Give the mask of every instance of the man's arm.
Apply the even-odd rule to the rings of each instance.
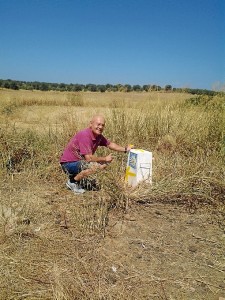
[[[88,155],[84,155],[86,161],[89,162],[107,163],[111,162],[112,160],[113,159],[111,154],[108,155],[104,157],[100,157],[90,154],[86,154]]]
[[[84,155],[86,161],[89,162],[107,163],[108,163],[112,162],[113,158],[111,152],[110,154],[104,157],[100,157],[90,154],[88,154]],[[111,150],[117,151],[120,152],[125,152],[125,153],[131,150],[134,147],[131,145],[126,146],[128,147],[124,147],[112,142],[110,142],[110,143],[107,147]]]
[[[111,142],[110,143],[108,146],[109,149],[112,150],[120,152],[125,152],[125,153],[131,150],[133,146],[131,145],[126,146],[126,147],[118,145],[118,144]]]

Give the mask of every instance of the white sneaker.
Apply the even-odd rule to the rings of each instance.
[[[67,187],[75,193],[80,194],[84,193],[86,191],[80,187],[78,183],[71,183],[68,179],[68,182],[66,184]]]

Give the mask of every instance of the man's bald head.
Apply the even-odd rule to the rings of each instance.
[[[93,116],[90,122],[90,128],[91,128],[93,133],[95,136],[100,135],[101,135],[104,129],[105,125],[105,118],[101,115],[96,115],[94,116]]]
[[[90,122],[92,122],[90,123],[98,121],[105,124],[105,120],[104,116],[100,115],[94,115],[91,120]]]

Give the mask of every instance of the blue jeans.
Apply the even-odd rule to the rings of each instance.
[[[70,182],[72,182],[73,183],[77,181],[73,178],[78,174],[83,170],[90,169],[92,164],[84,160],[81,160],[81,161],[61,163],[61,166],[64,172],[68,175]],[[81,184],[81,187],[87,190],[94,190],[96,191],[100,189],[99,185],[97,184],[95,179],[91,178],[92,179],[84,178],[80,181],[79,180],[79,184]]]
[[[75,182],[74,177],[81,172],[81,171],[86,169],[90,167],[89,163],[85,161],[80,160],[80,161],[69,162],[61,163],[61,166],[63,170],[68,176],[70,180],[70,182]]]

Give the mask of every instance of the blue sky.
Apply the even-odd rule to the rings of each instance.
[[[225,0],[219,0],[0,0],[0,78],[30,81],[35,81],[72,83],[117,84],[156,84],[163,87],[167,84],[177,87],[184,87],[210,89],[216,84],[225,82]]]

